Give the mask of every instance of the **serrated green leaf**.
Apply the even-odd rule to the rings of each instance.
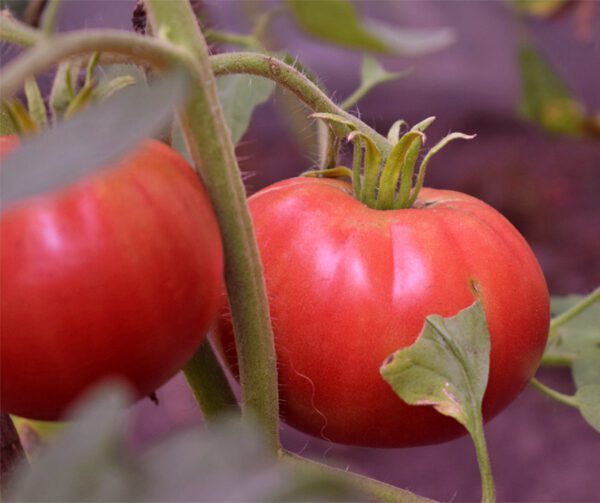
[[[405,402],[412,405],[430,405],[443,414],[453,417],[462,424],[471,432],[476,429],[488,377],[489,367],[490,340],[484,311],[480,303],[476,301],[472,306],[449,318],[433,315],[426,318],[424,327],[417,341],[410,347],[397,351],[381,368],[382,376]]]
[[[592,384],[579,387],[575,396],[575,397],[579,406],[580,411],[585,420],[595,429],[600,433],[600,384]]]
[[[254,109],[259,105],[267,101],[271,95],[274,89],[274,82],[263,78],[247,75],[229,75],[217,77],[217,84],[219,97],[227,124],[231,132],[234,143],[238,142],[247,130]]]
[[[578,134],[582,132],[585,124],[585,114],[582,105],[574,99],[566,85],[544,57],[531,45],[531,44],[523,43],[519,52],[519,63],[522,86],[522,96],[519,111],[522,117],[538,124],[549,131],[564,134]]]
[[[143,139],[148,137],[166,125],[185,96],[186,78],[181,73],[172,73],[162,78],[150,87],[125,91],[95,106],[88,108],[72,119],[64,121],[54,128],[49,129],[27,141],[18,149],[3,160],[3,168],[0,172],[3,209],[21,199],[59,188],[95,171],[109,166]]]

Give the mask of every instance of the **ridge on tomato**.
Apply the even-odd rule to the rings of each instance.
[[[103,378],[118,377],[128,382],[139,396],[148,395],[176,373],[191,357],[203,340],[218,308],[222,288],[223,254],[218,226],[207,192],[184,159],[169,147],[157,141],[147,140],[102,174],[87,178],[60,191],[25,200],[5,211],[1,219],[1,407],[3,411],[40,420],[56,420],[71,402],[89,386]],[[0,159],[19,144],[17,137],[2,137],[0,141]]]
[[[282,418],[293,427],[317,437],[341,443],[375,447],[413,446],[447,441],[466,432],[460,424],[427,406],[409,406],[399,399],[380,375],[379,367],[390,354],[415,342],[428,315],[452,316],[479,299],[484,306],[491,339],[490,372],[483,407],[484,418],[490,419],[508,405],[536,372],[545,346],[549,321],[548,289],[536,258],[522,236],[502,215],[481,201],[458,192],[422,188],[412,208],[382,211],[370,208],[353,197],[351,184],[338,180],[318,178],[296,178],[274,184],[251,197],[249,203],[265,274],[276,346]],[[217,342],[235,374],[236,370],[235,344],[227,308],[223,306],[217,329]]]

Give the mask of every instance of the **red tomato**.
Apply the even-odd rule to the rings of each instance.
[[[77,183],[62,191],[29,199],[9,209],[1,217],[2,254],[1,259],[1,410],[23,416],[46,420],[57,419],[68,405],[87,387],[99,380],[111,376],[123,378],[131,384],[139,396],[149,395],[183,366],[203,340],[218,308],[222,283],[223,257],[219,229],[206,191],[184,159],[165,144],[148,140],[106,172]],[[9,137],[0,139],[0,158],[16,145],[18,140]]]
[[[251,197],[250,204],[266,278],[277,353],[282,417],[290,425],[315,436],[341,443],[377,447],[415,446],[448,440],[466,432],[458,423],[427,406],[409,406],[399,399],[378,372],[386,357],[398,349],[411,345],[419,335],[428,314],[451,316],[480,298],[487,316],[491,339],[491,365],[488,388],[484,402],[484,416],[489,420],[517,396],[536,371],[545,346],[549,321],[549,301],[546,283],[535,256],[519,232],[495,210],[475,198],[455,192],[423,188],[416,208],[390,211],[371,210],[352,197],[349,184],[331,179],[298,178],[274,184]],[[228,317],[222,316],[219,329],[221,349],[235,369],[234,342]]]

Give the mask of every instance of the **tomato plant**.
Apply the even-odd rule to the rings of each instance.
[[[315,500],[302,488],[322,486],[331,496],[337,480],[353,491],[348,500],[425,501],[415,494],[361,475],[315,462],[287,450],[280,438],[280,417],[302,431],[334,442],[379,447],[408,446],[440,442],[468,432],[474,442],[484,503],[495,502],[495,490],[483,424],[511,401],[529,381],[537,390],[579,411],[591,426],[600,431],[598,358],[594,314],[571,334],[561,328],[600,299],[600,288],[584,299],[567,299],[569,307],[549,323],[548,292],[540,267],[525,241],[506,219],[481,201],[457,192],[422,189],[428,162],[449,141],[474,137],[452,132],[424,154],[429,117],[411,126],[398,117],[384,136],[351,112],[372,88],[407,74],[387,71],[372,54],[422,54],[453,42],[452,30],[419,31],[361,19],[351,2],[285,2],[285,7],[256,15],[248,35],[199,28],[197,19],[211,19],[189,2],[140,1],[132,17],[136,33],[93,29],[55,34],[60,0],[47,1],[41,18],[28,27],[7,13],[0,17],[0,41],[28,47],[5,66],[0,84],[0,133],[41,133],[26,149],[6,162],[2,173],[2,412],[2,480],[12,479],[8,500],[95,500],[109,494],[120,500],[185,495],[190,499]],[[58,439],[27,468],[10,473],[24,455],[8,411],[45,419],[58,417],[83,389],[108,375],[126,378],[140,396],[151,392],[181,368],[209,427],[206,435],[182,438],[132,457],[113,448],[124,440],[122,415],[107,404],[124,398],[116,386],[99,393]],[[248,202],[234,149],[250,122],[252,110],[270,96],[275,83],[292,92],[285,98],[298,98],[313,112],[297,131],[313,130],[319,154],[317,169],[262,190]],[[328,97],[318,76],[294,58],[271,52],[270,19],[286,12],[309,35],[364,51],[359,87],[338,104]],[[219,222],[220,237],[206,194],[187,165],[166,146],[149,140],[103,174],[66,186],[143,138],[171,131],[171,145],[188,156],[204,182]],[[577,392],[568,396],[532,378],[551,332],[542,363],[571,366]],[[201,341],[217,309],[223,309],[217,332],[220,349],[240,381],[239,401],[211,344]],[[551,81],[553,103],[570,97],[558,80],[530,52],[522,65]],[[533,120],[544,111],[532,79],[528,79],[523,113]],[[571,134],[594,130],[587,113],[577,109]],[[344,143],[353,143],[352,169],[341,165]],[[248,51],[208,53],[211,44],[235,45]],[[0,140],[0,156],[17,145],[15,138]],[[38,76],[55,66],[51,90]],[[271,153],[288,148],[279,138],[270,140]],[[95,466],[90,478],[82,481],[80,466]],[[254,492],[268,477],[275,484],[266,492]],[[243,433],[249,417],[261,431]],[[223,306],[222,269],[225,273],[228,307]],[[153,413],[165,413],[173,393]],[[331,475],[331,482],[315,480],[312,474]],[[400,463],[416,454],[395,452]],[[81,134],[88,138],[84,146],[71,140]],[[244,421],[226,425],[229,413]]]
[[[188,164],[177,153],[158,141],[148,140],[103,174],[85,179],[61,191],[25,200],[3,212],[1,223],[2,254],[1,303],[1,398],[2,410],[36,419],[56,419],[83,390],[101,378],[118,377],[130,382],[138,396],[150,394],[183,366],[203,340],[218,306],[218,296],[222,288],[223,255],[218,227],[207,193]],[[17,146],[17,137],[3,137],[0,142],[0,157]]]
[[[379,375],[379,368],[388,355],[415,342],[428,314],[448,316],[480,299],[486,312],[491,341],[490,374],[483,409],[488,420],[512,401],[536,372],[546,342],[549,319],[548,291],[542,272],[530,248],[515,228],[493,208],[470,196],[451,191],[423,189],[413,209],[380,211],[370,208],[353,198],[350,184],[332,179],[296,178],[267,187],[249,199],[266,280],[277,351],[282,417],[291,425],[307,433],[336,442],[381,447],[418,445],[444,441],[464,432],[458,423],[428,407],[412,407],[401,401]],[[233,339],[227,317],[220,318],[221,343],[230,362],[234,361]]]

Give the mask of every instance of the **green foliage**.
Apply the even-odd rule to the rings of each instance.
[[[445,28],[432,30],[418,29],[404,29],[373,20],[362,20],[351,2],[343,0],[288,0],[288,5],[297,23],[304,31],[313,36],[330,43],[357,50],[413,56],[424,54],[444,48],[455,40],[453,31]]]
[[[32,118],[39,126],[43,126],[47,125],[47,111],[39,88],[35,79],[36,78],[30,78],[25,83],[25,95],[26,95],[29,112]]]
[[[0,136],[16,134],[18,133],[18,128],[11,116],[11,115],[3,103],[0,107]]]
[[[345,0],[331,0],[324,2],[317,0],[288,0],[288,4],[299,26],[311,35],[325,41],[351,48],[379,52],[388,52],[389,50],[386,44],[364,26],[353,5]]]
[[[13,155],[9,156],[3,164],[2,175],[2,208],[23,198],[59,188],[108,165],[130,150],[132,146],[154,133],[170,121],[173,113],[184,97],[185,77],[177,72],[160,79],[151,87],[127,90],[93,107],[88,108],[70,120],[66,120],[54,128],[45,131],[29,141]],[[85,131],[85,142],[82,141],[82,131]]]
[[[219,96],[227,124],[230,130],[234,143],[238,143],[249,126],[250,120],[255,107],[267,101],[273,92],[275,85],[272,81],[262,78],[249,75],[230,75],[219,77],[217,81]]]
[[[417,341],[410,347],[397,351],[381,368],[382,376],[405,402],[412,405],[431,405],[442,414],[453,417],[462,424],[471,432],[476,429],[488,377],[489,365],[490,340],[484,311],[480,303],[476,302],[470,307],[449,318],[433,315],[426,318],[424,327]]]
[[[555,362],[565,361],[570,364],[577,391],[574,397],[576,404],[585,420],[596,430],[600,431],[600,302],[595,302],[579,314],[551,332],[544,356],[544,361]],[[559,313],[564,312],[581,302],[584,296],[573,295],[564,297],[552,297],[552,312]]]
[[[585,125],[585,118],[583,106],[572,97],[566,85],[544,57],[531,44],[523,43],[519,52],[519,63],[522,85],[522,96],[519,111],[522,117],[538,124],[549,131],[556,133],[576,135],[582,133]]]
[[[512,4],[518,11],[538,17],[544,18],[549,17],[555,14],[565,7],[570,0],[512,0]]]
[[[572,362],[600,351],[600,303],[596,302],[565,324],[551,332],[544,355],[544,361],[550,363],[563,361]],[[583,299],[581,295],[560,296],[551,297],[551,310],[556,315],[565,312]]]
[[[212,425],[209,431],[191,430],[173,434],[136,456],[125,450],[125,405],[129,400],[121,388],[110,386],[96,390],[77,411],[74,418],[48,448],[44,450],[30,467],[23,467],[15,476],[8,493],[7,501],[224,501],[255,501],[270,502],[293,501],[336,501],[365,500],[362,496],[336,478],[316,471],[303,470],[290,464],[279,463],[266,448],[258,430],[238,420],[230,419]]]
[[[383,83],[399,79],[407,75],[411,70],[406,70],[402,72],[387,72],[377,60],[367,55],[363,57],[361,72],[361,83],[358,89],[341,104],[341,108],[348,109],[353,106],[373,88]]]

